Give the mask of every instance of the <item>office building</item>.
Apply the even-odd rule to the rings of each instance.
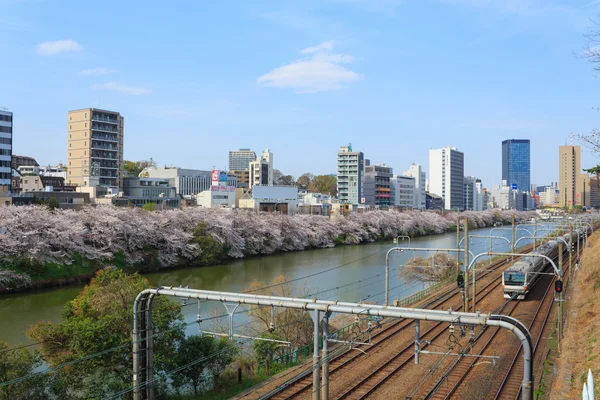
[[[475,177],[469,176],[464,178],[464,190],[463,194],[465,210],[480,211],[484,210],[484,202],[483,189],[482,185],[481,180]]]
[[[263,151],[260,157],[253,161],[249,163],[249,186],[252,187],[258,185],[269,186],[273,186],[273,154],[268,148]]]
[[[70,185],[86,187],[98,187],[98,196],[108,192],[118,192],[123,186],[123,153],[124,117],[117,112],[91,108],[68,111],[68,181]]]
[[[395,204],[394,203],[393,195],[390,181],[393,174],[393,169],[383,164],[379,164],[375,165],[365,165],[364,170],[364,196],[366,205],[387,206]]]
[[[578,205],[582,205],[581,197],[583,183],[581,177],[581,155],[580,146],[565,145],[559,147],[559,192],[560,190],[559,202],[560,206],[570,208]]]
[[[514,189],[524,192],[530,192],[530,141],[526,139],[510,139],[502,141],[502,180],[507,182],[507,185]]]
[[[426,173],[422,169],[421,165],[413,163],[407,171],[405,171],[403,175],[407,177],[413,177],[415,180],[415,187],[414,191],[415,195],[415,208],[422,209],[426,209]]]
[[[420,208],[420,204],[416,202],[418,198],[416,183],[416,178],[411,176],[395,175],[391,181],[392,192],[394,200],[392,204],[397,207],[404,208]]]
[[[441,196],[444,200],[444,208],[450,210],[464,210],[464,154],[453,147],[447,147],[440,149],[431,149],[429,152],[429,192]]]
[[[2,197],[4,197],[11,193],[12,165],[12,154],[13,132],[13,114],[6,109],[0,107],[0,192]]]
[[[354,152],[351,145],[346,146],[341,146],[337,156],[337,184],[338,196],[340,203],[346,204],[357,205],[362,203],[363,196],[364,174],[364,154],[361,152]]]
[[[600,183],[597,176],[590,176],[590,205],[588,206],[595,208],[600,208],[600,196],[599,191]]]
[[[257,159],[256,153],[249,149],[240,149],[238,150],[229,152],[229,171],[244,171],[249,169],[249,164]]]

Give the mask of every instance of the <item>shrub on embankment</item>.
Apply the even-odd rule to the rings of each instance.
[[[573,287],[566,290],[567,300],[565,309],[567,318],[564,337],[562,344],[562,351],[558,357],[555,370],[557,374],[553,383],[552,388],[547,397],[551,399],[573,399],[580,398],[583,386],[587,379],[588,369],[591,369],[596,382],[595,389],[596,399],[600,394],[600,333],[600,233],[595,233],[590,240],[590,247],[585,248],[581,260],[581,270],[576,272]]]
[[[532,213],[509,211],[492,211],[439,214],[415,211],[398,212],[392,211],[378,211],[333,217],[298,215],[294,216],[233,210],[190,208],[155,212],[132,208],[121,208],[109,206],[88,207],[81,210],[51,210],[42,206],[0,207],[0,268],[20,274],[0,282],[0,292],[26,285],[30,277],[33,281],[48,280],[90,274],[107,264],[132,270],[146,271],[175,266],[216,264],[226,259],[279,252],[331,247],[341,244],[356,244],[392,238],[398,235],[417,236],[442,233],[454,229],[459,217],[468,217],[472,228],[490,226],[497,222],[509,223],[513,215],[519,220],[530,218]],[[3,283],[12,281],[17,282],[14,286]]]

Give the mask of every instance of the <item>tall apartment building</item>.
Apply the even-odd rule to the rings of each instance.
[[[229,152],[229,171],[244,171],[249,169],[249,164],[257,159],[256,153],[249,149],[240,149],[238,150]]]
[[[360,204],[363,196],[364,174],[364,154],[361,152],[354,152],[351,145],[347,146],[341,146],[337,156],[337,187],[340,203],[357,205]]]
[[[560,190],[559,203],[561,207],[571,207],[582,204],[581,194],[583,190],[583,183],[581,179],[581,157],[580,146],[574,146],[559,146],[559,192]]]
[[[123,153],[124,117],[117,112],[91,108],[68,111],[68,181],[70,185],[89,187],[99,187],[99,196],[108,189],[121,190],[123,186]]]
[[[393,174],[393,169],[385,164],[378,164],[376,165],[365,165],[364,170],[364,192],[365,204],[370,205],[387,206],[394,205],[394,195],[390,181]]]
[[[273,154],[268,148],[263,151],[260,157],[253,161],[249,163],[249,187],[257,185],[273,186]]]
[[[13,113],[3,108],[0,111],[0,193],[8,194],[11,190],[12,168],[12,153],[13,131]]]
[[[426,173],[422,169],[421,165],[413,163],[407,171],[405,171],[403,175],[409,177],[413,177],[415,181],[415,187],[414,191],[415,199],[415,208],[422,209],[426,209]]]
[[[429,152],[429,192],[441,196],[444,200],[444,208],[450,210],[464,210],[464,154],[453,147],[447,147],[440,149],[431,149]]]
[[[530,140],[524,139],[510,139],[502,141],[502,180],[507,182],[507,185],[514,189],[514,185],[516,185],[516,190],[530,192]]]

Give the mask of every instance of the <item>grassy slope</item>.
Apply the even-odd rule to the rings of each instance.
[[[588,369],[591,369],[595,379],[595,396],[600,396],[600,238],[600,232],[594,234],[590,241],[591,246],[585,249],[581,258],[582,268],[576,276],[572,297],[566,308],[567,320],[565,335],[562,345],[562,352],[557,362],[557,375],[554,381],[550,398],[555,399],[575,399],[580,398],[583,385],[587,378]]]

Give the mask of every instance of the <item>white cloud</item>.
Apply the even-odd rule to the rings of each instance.
[[[36,47],[36,51],[39,55],[48,56],[54,55],[65,52],[75,52],[82,51],[83,47],[78,43],[73,40],[70,39],[66,40],[50,41],[39,43]]]
[[[125,86],[120,84],[116,82],[109,82],[104,84],[96,84],[92,86],[93,89],[100,90],[111,90],[126,94],[135,95],[140,95],[147,94],[152,91],[148,89],[143,87],[137,87]]]
[[[320,44],[316,46],[306,48],[306,49],[302,50],[301,54],[309,54],[318,52],[323,51],[330,51],[333,49],[334,43],[333,41],[328,41]]]
[[[349,55],[332,53],[334,42],[330,41],[305,49],[300,52],[309,56],[294,61],[281,67],[274,69],[258,78],[257,82],[268,86],[295,90],[301,93],[310,93],[341,89],[347,84],[362,79],[361,75],[344,67],[340,64],[352,62],[354,58]]]
[[[86,76],[95,76],[106,75],[112,73],[113,71],[107,68],[101,67],[97,68],[89,69],[84,69],[79,72],[79,75]]]

